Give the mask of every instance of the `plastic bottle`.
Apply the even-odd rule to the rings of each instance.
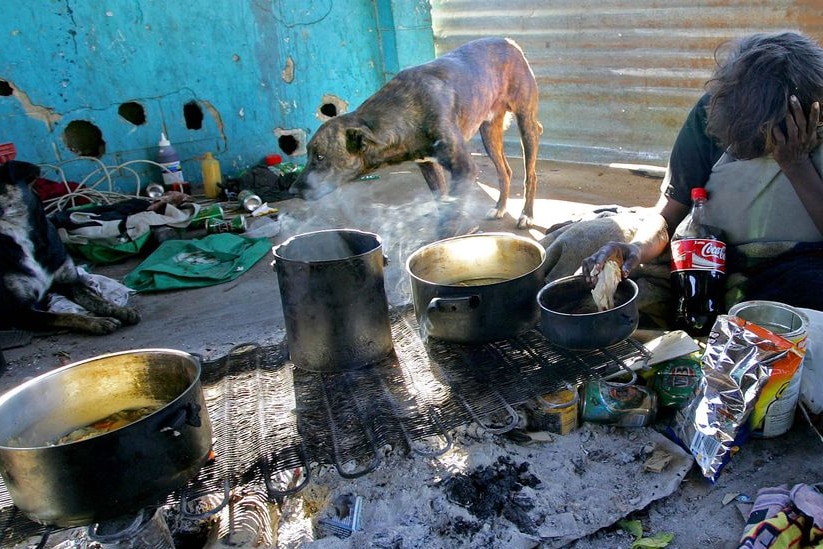
[[[708,192],[703,188],[692,188],[691,195],[693,204],[690,212],[677,227],[671,239],[671,286],[675,304],[673,321],[676,328],[684,330],[692,336],[707,335],[712,327],[716,318],[724,309],[726,245],[720,230],[706,225],[703,219]]]
[[[220,184],[222,181],[222,176],[219,161],[213,157],[212,152],[206,152],[201,162],[202,179],[204,188],[204,195],[208,198],[217,198],[220,194]]]
[[[182,190],[184,179],[180,161],[176,151],[169,141],[164,133],[161,133],[161,138],[158,144],[159,148],[157,152],[157,163],[163,166],[162,173],[163,182],[166,190]]]

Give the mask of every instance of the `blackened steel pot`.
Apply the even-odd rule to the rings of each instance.
[[[109,354],[70,364],[25,382],[0,397],[0,472],[15,505],[32,520],[45,524],[66,527],[90,524],[137,512],[145,507],[163,502],[169,494],[192,479],[207,460],[212,447],[212,433],[200,381],[200,365],[197,358],[187,353],[166,349],[144,349]],[[113,431],[75,442],[53,445],[61,436],[126,409],[159,405],[155,412]]]
[[[313,231],[292,237],[273,249],[274,262],[284,315],[289,357],[296,366],[309,371],[336,372],[359,368],[385,358],[393,349],[391,329],[384,283],[385,258],[382,251],[382,242],[378,235],[351,229]]]
[[[546,255],[544,248],[534,240],[509,233],[480,233],[441,240],[424,246],[413,253],[406,262],[406,269],[410,276],[415,314],[424,336],[451,342],[474,344],[510,338],[535,326],[540,317],[535,296],[544,283]]]
[[[559,346],[573,350],[589,350],[608,347],[625,340],[637,329],[639,316],[636,300],[638,293],[638,288],[635,282],[629,279],[622,280],[616,287],[614,308],[603,311],[598,311],[593,299],[590,288],[583,275],[574,275],[555,280],[542,288],[537,297],[541,312],[541,321],[540,328],[547,340]]]

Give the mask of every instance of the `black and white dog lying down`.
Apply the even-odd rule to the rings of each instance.
[[[29,186],[40,174],[38,166],[26,162],[10,161],[0,165],[0,280],[0,327],[37,331],[61,329],[100,335],[111,333],[125,324],[137,324],[141,317],[134,308],[119,306],[103,298],[85,283],[59,237],[57,230],[48,219],[42,204]],[[93,314],[57,313],[44,310],[49,293],[60,294]]]

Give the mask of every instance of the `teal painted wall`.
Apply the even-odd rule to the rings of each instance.
[[[81,180],[96,167],[68,147],[65,131],[72,121],[87,121],[100,130],[106,151],[99,159],[109,167],[140,159],[153,159],[161,131],[166,133],[181,157],[186,180],[200,183],[199,156],[212,150],[226,175],[235,175],[274,151],[290,161],[303,163],[305,143],[325,118],[317,115],[322,104],[332,101],[341,113],[355,108],[401,68],[430,60],[434,55],[429,1],[417,0],[304,0],[297,2],[262,0],[221,0],[92,2],[79,0],[30,0],[6,4],[0,24],[0,142],[14,141],[20,159],[40,164],[60,164],[70,180]],[[136,125],[119,114],[122,104],[137,103],[145,115],[145,123]],[[183,111],[187,103],[203,114],[202,126],[195,130]],[[156,168],[136,162],[143,184],[160,178]],[[295,137],[300,145],[289,158],[281,148],[283,135]],[[116,187],[129,190],[136,179],[125,172]]]

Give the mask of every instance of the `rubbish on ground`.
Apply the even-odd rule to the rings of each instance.
[[[240,205],[242,209],[252,213],[263,204],[262,198],[250,190],[242,190],[237,196],[237,201]]]
[[[702,350],[697,342],[683,330],[676,330],[668,332],[663,335],[645,343],[644,346],[652,355],[646,365],[651,366],[692,353]]]
[[[165,133],[161,133],[161,138],[158,144],[158,150],[156,159],[161,168],[162,176],[165,189],[178,190],[174,185],[184,185],[185,179],[183,175],[180,159],[176,151],[167,138]]]
[[[675,534],[669,533],[657,533],[650,537],[644,537],[642,524],[640,520],[621,520],[617,522],[621,528],[635,537],[635,542],[631,545],[632,549],[651,548],[662,548],[667,547],[669,543],[673,540]]]
[[[659,473],[666,469],[666,468],[672,460],[673,456],[664,450],[660,449],[655,449],[650,457],[643,463],[643,470],[649,472]]]
[[[341,538],[347,538],[354,532],[360,530],[360,518],[363,502],[363,497],[347,494],[336,498],[334,504],[337,518],[333,519],[327,518],[318,520],[319,525],[329,533]]]
[[[279,210],[270,206],[265,202],[250,213],[252,217],[267,216],[279,214]]]
[[[685,407],[697,391],[703,375],[701,366],[700,357],[696,352],[692,354],[667,361],[655,367],[653,376],[650,380],[650,384],[657,394],[659,405],[663,407],[680,408]]]
[[[657,401],[655,393],[646,387],[640,385],[616,383],[600,380],[595,380],[585,384],[583,391],[581,414],[581,420],[627,427],[640,427],[648,425],[654,420],[657,407]]]
[[[204,195],[208,198],[214,199],[219,197],[221,188],[222,179],[222,175],[219,161],[213,157],[212,152],[206,152],[201,162],[201,171],[204,190]]]
[[[756,404],[772,380],[789,379],[802,359],[792,343],[756,325],[734,316],[720,315],[713,325],[702,360],[704,380],[695,396],[684,409],[678,410],[670,434],[693,455],[704,476],[712,482],[716,481],[721,471],[749,435],[748,425],[757,425]],[[762,410],[758,415],[762,420]]]
[[[204,206],[199,206],[199,208],[190,219],[188,228],[193,229],[200,229],[206,227],[206,220],[213,219],[223,220],[225,217],[223,207],[219,204],[216,203]]]

